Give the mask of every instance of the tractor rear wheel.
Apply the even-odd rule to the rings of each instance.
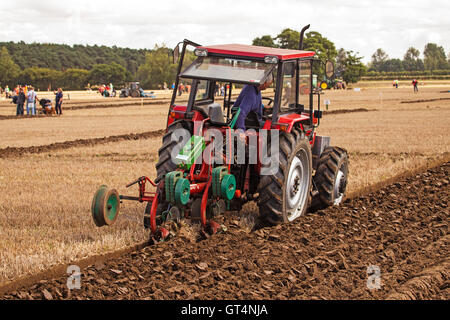
[[[136,98],[140,96],[140,92],[136,90],[133,90],[130,95],[132,96],[130,97]]]
[[[346,150],[338,147],[326,147],[318,160],[317,169],[313,179],[319,193],[312,199],[311,211],[321,210],[333,205],[339,205],[344,198],[347,184],[348,170],[348,156]]]
[[[309,203],[312,180],[312,155],[309,140],[302,131],[294,128],[291,133],[280,132],[279,145],[279,168],[275,174],[271,175],[261,175],[258,187],[259,198],[258,203],[261,219],[272,225],[295,220],[306,212]],[[270,143],[268,143],[267,149],[270,157]]]
[[[168,128],[166,133],[163,137],[162,141],[162,145],[158,152],[159,157],[158,161],[156,165],[157,174],[157,178],[155,180],[157,183],[169,172],[176,170],[177,166],[172,160],[171,155],[172,151],[179,142],[177,141],[172,141],[172,134],[177,130],[187,130],[191,135],[191,129],[192,125],[190,122],[182,121],[178,121],[171,124]]]

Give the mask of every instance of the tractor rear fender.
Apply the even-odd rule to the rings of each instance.
[[[186,106],[182,106],[174,105],[171,109],[169,115],[167,123],[167,127],[169,127],[173,122],[184,119],[188,121],[201,121],[205,119],[205,118],[201,113],[201,112],[195,110],[187,114],[186,112],[187,108]]]
[[[185,106],[173,105],[170,109],[169,115],[167,123],[167,127],[169,126],[175,121],[179,119],[184,119],[185,114],[187,107]]]
[[[278,121],[273,123],[269,120],[266,121],[263,128],[266,129],[270,129],[271,127],[277,129],[288,132],[290,133],[295,125],[300,122],[302,122],[308,120],[309,122],[309,114],[301,113],[303,114],[290,113],[292,114],[288,114],[279,116]]]

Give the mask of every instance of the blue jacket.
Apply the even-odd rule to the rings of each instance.
[[[235,103],[234,102],[234,106],[239,107],[241,110],[236,123],[236,129],[246,130],[245,124],[245,120],[250,112],[253,111],[257,114],[258,120],[261,121],[262,119],[262,98],[261,93],[256,86],[250,85],[245,85],[242,90]]]

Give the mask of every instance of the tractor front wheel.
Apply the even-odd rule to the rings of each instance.
[[[305,134],[298,129],[294,128],[291,133],[280,132],[279,147],[279,167],[276,173],[272,175],[261,175],[258,187],[258,192],[260,196],[258,203],[261,219],[273,225],[285,222],[293,221],[305,213],[308,207],[312,182],[312,155],[309,141]],[[268,145],[268,153],[270,154],[271,145]]]
[[[327,147],[323,152],[318,160],[317,169],[313,179],[319,193],[312,199],[311,210],[312,211],[320,210],[333,205],[339,205],[344,198],[346,190],[348,173],[348,156],[346,150],[338,147]]]

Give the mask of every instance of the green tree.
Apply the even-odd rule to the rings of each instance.
[[[413,47],[409,47],[405,54],[402,62],[404,70],[409,71],[420,71],[424,70],[424,66],[423,61],[419,58],[420,54],[420,51]]]
[[[383,49],[379,48],[378,48],[374,54],[373,53],[372,58],[370,66],[371,66],[370,69],[378,72],[382,71],[382,69],[386,61],[389,60],[389,57]]]
[[[18,78],[20,84],[25,85],[33,85],[36,89],[40,90],[55,89],[58,85],[62,75],[61,71],[54,70],[47,68],[25,68],[20,74]]]
[[[403,64],[401,60],[399,59],[390,59],[386,61],[385,61],[381,68],[381,71],[388,72],[394,72],[403,71]]]
[[[94,84],[107,84],[112,83],[118,85],[123,84],[126,80],[130,78],[130,75],[124,67],[114,62],[110,64],[100,64],[94,65],[94,67],[90,70],[89,75],[89,81]]]
[[[344,70],[347,56],[347,52],[344,48],[340,48],[337,52],[335,67],[335,72],[339,77],[338,73]]]
[[[71,89],[72,90],[81,90],[85,88],[88,82],[89,77],[90,73],[88,70],[70,68],[72,69],[67,69],[62,75],[61,77],[58,85],[62,87],[63,89],[67,90]]]
[[[277,47],[277,45],[275,43],[273,38],[269,35],[264,35],[264,36],[253,39],[253,41],[252,45],[256,46],[273,47]]]
[[[140,66],[137,72],[137,78],[141,83],[143,87],[151,89],[156,89],[165,82],[169,85],[175,80],[176,74],[177,64],[172,63],[170,56],[171,50],[164,46],[155,46],[155,49],[151,53],[147,53],[145,58],[145,62]],[[190,62],[186,60],[188,60],[189,56],[185,57],[184,65],[186,65]]]
[[[433,43],[427,43],[424,49],[424,61],[425,69],[428,70],[441,70],[446,69],[449,67],[445,53],[445,52],[442,46],[438,46],[437,44]]]
[[[335,62],[337,55],[337,51],[335,46],[333,42],[322,36],[319,32],[312,31],[307,33],[306,33],[303,46],[305,50],[315,51],[319,58],[323,61],[330,60]]]
[[[299,43],[300,34],[298,31],[287,28],[277,35],[275,39],[277,40],[278,45],[280,48],[289,49],[298,49]]]
[[[15,64],[10,55],[6,47],[2,47],[0,51],[0,86],[4,86],[4,85],[8,84],[11,86],[13,86],[16,79],[19,74],[20,70],[19,65]]]
[[[344,49],[340,49],[339,52],[336,71],[336,73],[342,77],[345,82],[350,83],[354,83],[360,80],[362,76],[366,73],[367,70],[365,65],[361,62],[362,58],[357,56],[353,51],[345,51]]]

